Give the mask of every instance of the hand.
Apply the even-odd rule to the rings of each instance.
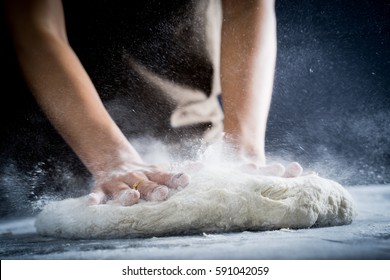
[[[242,171],[251,174],[267,176],[272,176],[289,178],[298,177],[302,175],[303,173],[303,169],[301,165],[297,162],[293,162],[289,164],[286,167],[279,163],[276,163],[264,165],[260,165],[253,163],[247,163],[242,165],[241,168]]]
[[[280,163],[274,163],[266,164],[266,159],[264,150],[263,145],[255,145],[247,141],[234,141],[234,138],[225,138],[223,143],[224,149],[224,153],[231,153],[235,159],[235,161],[239,163],[240,168],[243,172],[256,175],[283,177],[289,178],[302,176],[303,172],[303,167],[297,162],[291,162],[285,166]]]
[[[125,206],[129,206],[137,203],[141,199],[149,201],[162,201],[168,198],[169,188],[174,189],[187,186],[189,183],[190,177],[184,173],[174,173],[166,171],[164,167],[158,166],[135,163],[117,168],[115,172],[111,172],[109,176],[101,176],[97,180],[95,185],[88,197],[88,204],[92,205],[105,203],[109,201]]]
[[[301,165],[297,162],[291,162],[285,166],[280,163],[266,163],[265,152],[261,152],[255,153],[251,149],[251,153],[243,153],[241,149],[241,153],[238,154],[238,156],[241,160],[242,164],[241,165],[241,170],[247,173],[252,174],[267,176],[272,176],[289,178],[298,177],[303,174],[303,169]]]

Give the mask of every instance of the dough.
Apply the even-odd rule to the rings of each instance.
[[[172,190],[168,199],[163,202],[149,202],[141,201],[137,204],[129,207],[125,207],[111,204],[86,206],[86,197],[76,198],[53,202],[47,205],[37,217],[35,225],[39,234],[47,236],[78,239],[103,238],[121,238],[140,237],[240,231],[250,230],[255,231],[285,228],[304,228],[342,225],[351,223],[355,215],[353,201],[349,193],[337,182],[314,175],[310,175],[294,178],[284,178],[248,175],[238,171],[214,170],[202,170],[191,177],[191,184],[181,190]]]

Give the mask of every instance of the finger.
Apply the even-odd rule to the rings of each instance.
[[[290,178],[298,177],[302,175],[303,170],[302,166],[299,163],[295,162],[291,162],[286,168],[286,170],[284,174],[283,173],[283,177]]]
[[[265,176],[272,176],[281,177],[285,172],[285,168],[282,164],[276,163],[277,164],[272,164],[264,166],[258,168],[258,174]]]
[[[140,194],[140,197],[148,201],[162,201],[167,199],[169,194],[169,190],[167,186],[156,184],[158,183],[148,180],[141,180],[143,181],[138,181],[133,184],[137,184],[137,188]]]
[[[155,188],[147,195],[146,200],[151,201],[163,201],[167,199],[169,194],[169,190],[168,187],[164,186],[159,186]]]
[[[106,197],[106,196],[103,191],[97,191],[95,192],[91,192],[87,197],[87,204],[90,205],[96,205],[105,203]]]
[[[149,180],[157,183],[157,184],[166,186],[172,188],[184,187],[188,185],[190,180],[190,176],[187,174],[182,172],[178,173],[173,173],[158,171],[150,171],[145,172],[145,174],[148,178]]]
[[[167,186],[161,184],[151,180],[147,177],[146,173],[150,173],[145,171],[141,172],[142,171],[131,172],[120,178],[127,184],[130,189],[137,189],[140,194],[140,198],[149,201],[162,201],[167,199],[169,194],[169,190],[168,190]]]
[[[112,200],[126,206],[134,204],[138,201],[139,197],[139,193],[137,194],[132,191],[130,192],[125,192],[131,189],[125,182],[118,177],[116,180],[99,183],[95,186],[93,190],[88,196],[88,205],[105,204],[108,200]]]
[[[123,206],[129,206],[133,205],[137,203],[140,197],[140,193],[136,190],[128,188],[117,193],[113,199],[116,202]]]
[[[184,187],[188,185],[190,181],[190,176],[187,174],[182,172],[180,173],[174,174],[171,178],[165,185],[169,186],[167,187],[175,188]]]
[[[240,167],[240,170],[248,174],[255,175],[270,176],[274,176],[281,177],[285,172],[285,167],[282,165],[277,163],[264,166],[258,166],[257,164],[253,163],[246,163]]]

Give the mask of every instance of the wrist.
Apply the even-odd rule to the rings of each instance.
[[[93,155],[84,163],[90,171],[95,180],[104,180],[129,171],[132,170],[141,168],[144,163],[138,153],[127,140],[123,141],[123,142],[116,145],[111,145],[107,148],[101,148],[95,150]]]
[[[261,165],[265,165],[266,160],[265,157],[265,148],[264,141],[262,138],[250,136],[245,136],[234,134],[228,133],[230,132],[225,132],[224,137],[224,142],[231,147],[236,156],[239,160],[248,161]]]

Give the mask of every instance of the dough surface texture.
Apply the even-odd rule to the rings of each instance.
[[[226,232],[251,230],[255,231],[270,230],[285,228],[297,229],[301,228],[333,226],[350,224],[354,218],[355,213],[353,200],[348,191],[337,182],[314,175],[310,175],[294,178],[285,178],[249,175],[238,171],[210,170],[201,171],[193,175],[188,186],[180,190],[172,190],[168,199],[163,202],[149,202],[141,201],[135,205],[128,207],[111,204],[88,206],[85,197],[74,198],[51,202],[38,214],[35,225],[39,234],[46,236],[77,239],[108,238],[124,238]]]

